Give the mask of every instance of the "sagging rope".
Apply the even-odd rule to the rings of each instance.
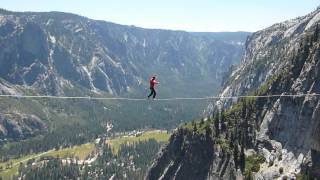
[[[246,98],[261,98],[282,97],[299,97],[316,96],[320,96],[320,94],[314,93],[310,94],[283,94],[273,95],[253,96],[255,95],[249,96],[251,95],[245,96],[246,95],[240,96],[217,96],[197,97],[179,97],[167,98],[153,99],[156,101],[167,101],[188,100],[204,100],[225,99]],[[25,98],[38,98],[59,99],[79,99],[100,100],[116,100],[137,101],[145,101],[149,99],[145,98],[136,98],[116,97],[103,97],[83,96],[59,96],[39,95],[40,96],[34,95],[0,95],[0,97],[4,97]]]

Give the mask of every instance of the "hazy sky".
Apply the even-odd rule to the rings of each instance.
[[[104,20],[122,24],[138,26],[148,28],[175,29],[191,31],[256,31],[285,20],[304,15],[316,9],[320,4],[319,0],[1,0],[0,8],[17,11],[60,11],[76,13],[94,19]]]

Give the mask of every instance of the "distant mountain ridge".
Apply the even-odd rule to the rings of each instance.
[[[176,31],[153,29],[145,29],[137,27],[120,25],[108,22],[89,19],[85,17],[69,13],[57,12],[14,12],[0,9],[0,94],[29,95],[86,96],[126,96],[144,98],[149,93],[148,82],[150,75],[157,74],[161,84],[157,87],[159,91],[159,97],[173,97],[204,96],[216,93],[221,83],[222,76],[226,73],[231,65],[239,62],[243,49],[247,33],[190,33],[182,31]],[[79,100],[24,99],[18,98],[3,98],[0,102],[0,137],[3,143],[36,137],[34,141],[39,144],[37,151],[46,150],[53,147],[43,145],[42,140],[54,138],[57,147],[66,141],[70,144],[79,143],[102,131],[106,123],[112,123],[115,130],[122,131],[148,127],[165,128],[173,127],[184,119],[198,115],[200,105],[196,101],[197,107],[193,107],[189,104],[184,106],[173,103],[165,105],[158,103],[147,107],[147,103],[141,102],[140,107],[133,103]],[[16,156],[16,151],[6,149],[0,150],[3,156],[7,156],[9,152]],[[35,149],[31,146],[24,146],[24,153]],[[87,134],[85,138],[81,137],[84,128]],[[69,127],[73,127],[74,132],[70,134]],[[145,112],[144,107],[149,108]],[[175,113],[170,115],[171,111]]]
[[[145,87],[146,81],[152,73],[157,73],[162,79],[162,84],[171,88],[178,85],[182,89],[188,89],[187,83],[196,83],[200,80],[214,79],[218,87],[223,73],[227,71],[229,66],[238,62],[243,50],[243,45],[249,33],[190,33],[182,31],[175,31],[152,29],[145,29],[136,27],[119,25],[103,21],[97,21],[69,13],[55,12],[38,13],[30,12],[15,12],[0,10],[0,17],[0,65],[0,77],[9,83],[31,87],[41,94],[65,94],[66,89],[71,90],[77,85],[96,93],[103,92],[115,95],[125,94]],[[200,88],[208,88],[200,85]]]

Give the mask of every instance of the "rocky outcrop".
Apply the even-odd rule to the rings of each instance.
[[[235,179],[238,175],[234,167],[233,157],[225,152],[220,148],[214,146],[212,139],[200,134],[184,129],[180,129],[172,135],[168,145],[157,155],[159,156],[154,163],[147,174],[146,178],[151,180],[156,179],[191,179],[189,180],[198,179]]]
[[[23,139],[34,136],[40,134],[40,132],[46,131],[46,126],[44,122],[38,117],[33,115],[21,114],[16,114],[13,113],[9,114],[0,114],[0,138],[1,140],[6,139],[12,139],[16,140]]]

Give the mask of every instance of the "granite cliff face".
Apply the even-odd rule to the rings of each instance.
[[[234,158],[228,162],[238,164],[233,171],[241,170],[243,177],[258,179],[275,179],[305,177],[319,177],[319,167],[320,120],[319,116],[320,108],[319,96],[320,92],[320,82],[319,78],[320,66],[320,40],[319,36],[320,20],[320,11],[319,9],[306,16],[276,24],[264,30],[256,32],[247,40],[245,53],[241,63],[230,75],[221,91],[221,96],[255,95],[262,96],[275,95],[279,96],[256,98],[235,98],[231,101],[222,99],[217,103],[218,111],[214,116],[219,115],[218,121],[211,121],[208,126],[216,133],[220,132],[219,136],[212,135],[212,141],[218,142],[222,139],[231,144],[222,148],[231,150],[229,154]],[[152,173],[159,171],[158,174],[167,174],[155,165],[151,170],[147,177],[151,177]],[[202,174],[201,179],[210,179],[209,174],[215,171],[210,170]],[[210,167],[214,167],[222,161],[211,163]],[[197,146],[207,147],[207,142]],[[243,150],[242,156],[238,157],[240,150]],[[203,166],[193,166],[195,170]],[[184,156],[185,161],[191,156]],[[221,107],[229,107],[222,111]],[[221,175],[221,179],[228,179]],[[184,172],[192,171],[191,168]],[[207,154],[208,158],[213,155]],[[297,96],[287,96],[293,94]]]
[[[224,150],[218,146],[216,146],[210,134],[200,134],[181,128],[176,133],[171,136],[169,144],[158,154],[159,156],[150,169],[145,179],[217,179],[222,178],[227,179],[235,179],[242,175],[235,169],[235,165],[233,161],[233,157]]]
[[[320,66],[319,55],[320,43],[319,34],[320,10],[316,10],[306,16],[274,25],[268,29],[255,33],[248,41],[245,55],[241,66],[234,72],[229,80],[225,85],[222,95],[243,95],[255,92],[260,95],[278,94],[282,95],[291,94],[296,94],[296,97],[277,97],[268,99],[261,103],[260,108],[261,115],[256,138],[257,142],[258,152],[265,156],[268,167],[262,169],[256,174],[256,178],[264,178],[268,179],[280,176],[284,176],[295,177],[300,171],[303,166],[311,162],[311,156],[317,157],[320,151],[319,147],[320,139],[319,133],[320,129],[319,109],[320,105],[319,96],[313,95],[312,94],[320,94],[320,88],[319,74]],[[280,175],[278,170],[280,166],[284,168],[284,173]],[[314,168],[319,168],[316,161],[312,161]],[[310,96],[299,96],[299,94],[311,94]],[[262,106],[269,107],[262,110]]]

